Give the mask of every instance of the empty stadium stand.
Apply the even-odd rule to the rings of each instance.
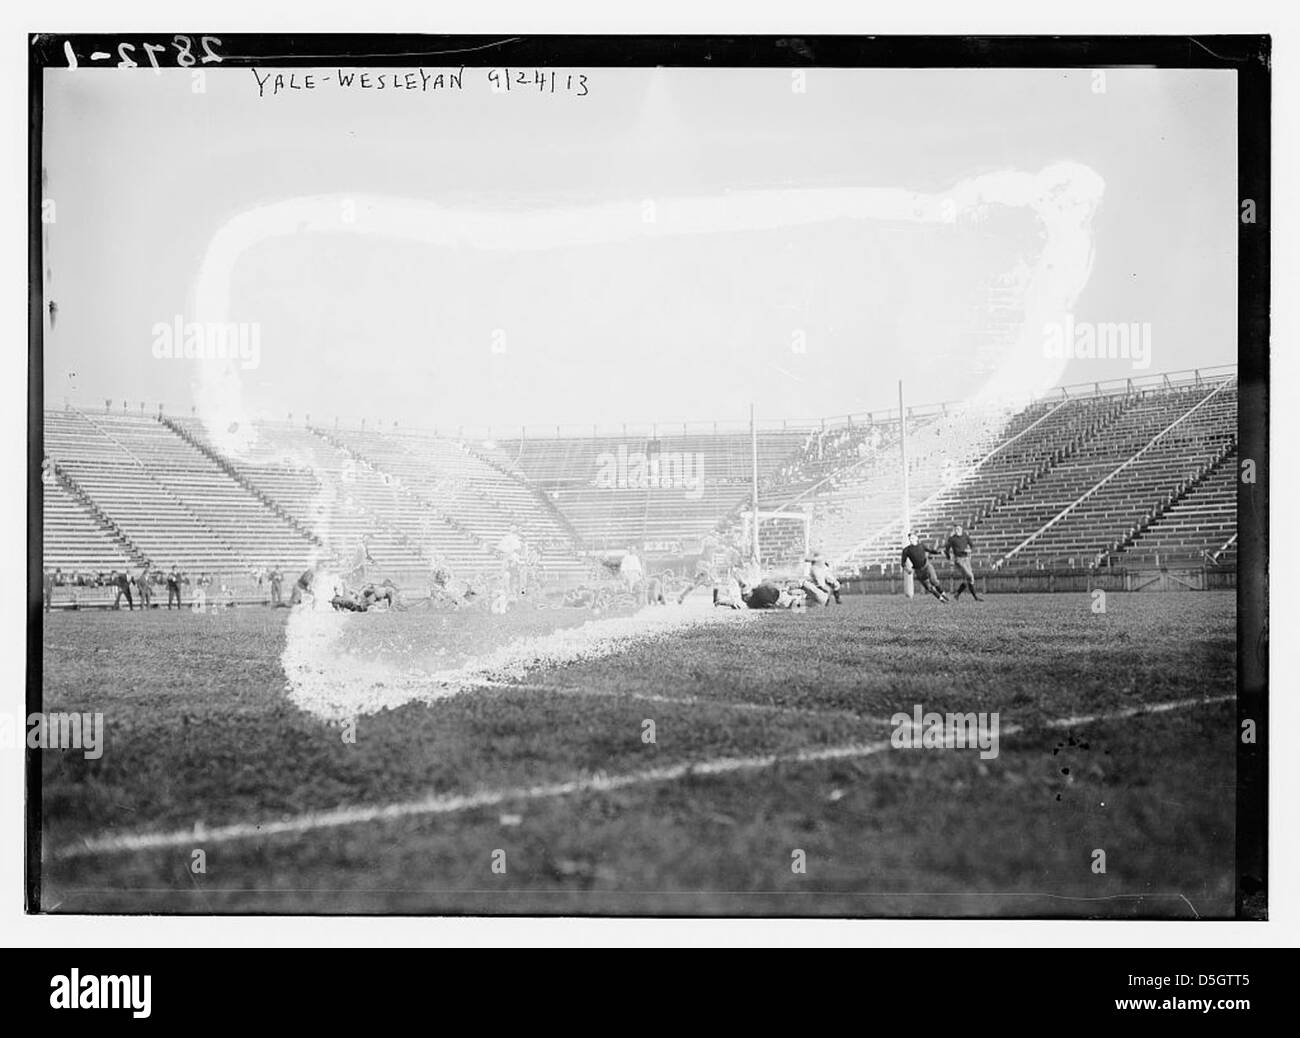
[[[891,556],[903,533],[901,511],[903,476],[897,415],[883,418],[877,426],[858,431],[848,441],[859,444],[849,455],[854,459],[808,486],[804,472],[824,473],[824,460],[810,456],[807,468],[799,467],[789,487],[771,486],[764,492],[760,508],[779,510],[799,508],[812,514],[814,545],[843,568],[857,568],[870,562],[873,550],[886,546]],[[910,410],[906,420],[908,460],[907,487],[911,510],[919,509],[990,453],[1005,433],[1010,412],[1001,406]]]
[[[77,573],[105,573],[142,566],[144,562],[115,530],[110,522],[55,477],[43,484],[43,517],[46,547],[44,558],[46,567],[70,576]]]
[[[971,468],[913,507],[910,526],[926,541],[940,541],[958,523],[971,532],[995,510],[1009,502],[1055,465],[1061,463],[1118,416],[1125,406],[1123,398],[1107,397],[1039,401],[1010,419],[993,447]],[[861,565],[893,564],[899,554],[901,524],[894,523],[877,530],[851,553],[848,561]]]
[[[466,545],[472,545],[479,558],[490,560],[502,538],[512,532],[538,552],[543,575],[559,579],[576,578],[585,572],[572,531],[552,505],[522,477],[491,457],[490,451],[479,453],[460,440],[415,433],[333,430],[318,434],[350,455],[368,471],[375,472],[427,513],[438,516],[453,533],[459,531]],[[457,565],[460,556],[445,544],[434,550]]]
[[[497,441],[495,455],[550,498],[587,549],[621,549],[634,545],[672,553],[674,546],[707,535],[750,494],[752,445],[749,432],[656,430],[642,434],[538,437]],[[808,428],[761,429],[757,437],[759,480],[771,474],[809,439]]]
[[[175,566],[192,573],[246,572],[260,561],[275,561],[266,549],[268,542],[279,547],[286,532],[269,526],[263,505],[227,477],[211,460],[194,450],[153,418],[106,414],[93,417],[78,411],[46,412],[45,449],[63,483],[109,518],[136,556],[162,568]]]
[[[992,568],[1082,568],[1119,563],[1129,545],[1142,543],[1144,531],[1156,529],[1168,509],[1226,461],[1236,442],[1236,386],[1231,378],[1213,382],[1163,386],[1040,401],[1012,418],[995,447],[960,479],[913,509],[911,525],[928,541],[941,543],[955,524],[963,524],[976,541],[979,557]],[[1183,538],[1191,556],[1225,548],[1236,527],[1230,485],[1216,483],[1223,526],[1204,525],[1204,546]],[[872,536],[845,557],[853,566],[886,567],[897,564],[898,525]],[[1128,551],[1128,563],[1155,561],[1155,539],[1141,551]]]
[[[288,575],[320,559],[346,566],[361,559],[408,579],[440,564],[465,574],[500,571],[502,537],[517,532],[546,580],[570,584],[591,574],[591,556],[632,547],[648,557],[679,557],[715,531],[738,537],[749,517],[753,448],[749,431],[680,427],[475,440],[407,430],[330,427],[267,421],[253,422],[234,445],[195,419],[62,409],[45,411],[44,554],[46,569],[93,574],[152,566],[234,578],[277,567]],[[902,426],[896,413],[759,429],[757,447],[764,558],[771,563],[803,556],[805,536],[846,572],[896,571],[903,535],[900,433],[907,437],[910,526],[937,543],[958,523],[975,538],[977,571],[1236,566],[1236,374],[1220,370],[1211,377],[1193,373],[1094,387],[1067,387],[1023,407],[942,405],[909,409]]]
[[[982,550],[1005,565],[1095,565],[1119,545],[1152,523],[1169,502],[1221,461],[1236,439],[1236,391],[1233,385],[1221,384],[1208,388],[1192,386],[1169,390],[1152,390],[1126,396],[1119,416],[1082,441],[1077,449],[975,525]]]
[[[1156,565],[1187,561],[1217,566],[1235,564],[1235,545],[1237,529],[1237,454],[1235,446],[1199,480],[1159,513],[1152,523],[1110,554],[1110,565],[1128,566],[1149,564]]]
[[[460,571],[486,569],[494,563],[490,552],[403,487],[401,482],[314,428],[283,422],[257,422],[252,441],[239,455],[225,458],[235,473],[327,549],[319,554],[352,565],[361,544],[376,566],[393,573],[426,573],[436,560]],[[208,443],[200,422],[176,421],[175,425],[207,450],[217,453]]]

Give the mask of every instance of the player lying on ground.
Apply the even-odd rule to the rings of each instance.
[[[504,578],[499,575],[472,574],[468,577],[462,578],[455,576],[445,566],[435,566],[432,572],[428,598],[425,605],[432,609],[459,609],[476,605],[491,605],[510,597]]]
[[[330,600],[331,606],[337,611],[352,611],[365,612],[375,608],[391,609],[398,608],[398,592],[396,586],[388,579],[381,584],[368,583],[355,591],[341,583]]]
[[[714,582],[712,590],[714,607],[740,609],[745,607],[744,596],[750,585],[744,583],[732,574],[728,574]]]
[[[938,575],[928,557],[940,555],[939,551],[921,543],[915,531],[908,534],[909,544],[902,550],[902,562],[904,570],[913,572],[924,588],[941,602],[947,603],[949,600],[940,585]]]
[[[789,582],[783,584],[772,579],[764,579],[752,586],[742,584],[741,597],[744,606],[750,609],[781,609],[802,610],[809,596],[804,586]]]
[[[441,566],[435,566],[431,572],[430,591],[427,605],[431,608],[444,607],[454,609],[460,608],[465,602],[464,593],[466,589],[453,580],[450,570]]]
[[[778,608],[782,593],[782,589],[773,582],[765,580],[752,587],[742,590],[742,598],[746,607],[753,609],[767,609]]]

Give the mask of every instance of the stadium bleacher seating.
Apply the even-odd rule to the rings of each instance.
[[[1234,545],[1237,529],[1237,454],[1234,447],[1205,476],[1159,515],[1153,523],[1111,554],[1111,565],[1127,566],[1188,561],[1218,566],[1235,563]]]
[[[559,436],[502,440],[495,444],[496,456],[550,498],[588,549],[621,549],[634,545],[662,546],[663,550],[707,535],[750,494],[752,444],[749,432],[679,432],[657,431],[646,435]],[[635,454],[660,458],[665,475],[672,475],[673,486],[608,485],[598,480],[601,463]],[[809,430],[805,428],[760,430],[757,437],[759,480],[773,472],[808,440]],[[677,455],[688,459],[689,482],[698,480],[698,485],[685,486],[675,476],[677,469],[665,460]]]
[[[45,449],[63,482],[109,518],[137,556],[161,568],[177,567],[189,573],[247,573],[262,554],[263,505],[227,477],[218,467],[151,417],[107,414],[93,416],[71,410],[45,413]],[[242,549],[252,549],[254,558],[241,554]],[[270,529],[269,538],[285,532]]]
[[[436,560],[460,571],[477,571],[494,565],[490,551],[405,490],[393,476],[360,459],[342,444],[309,427],[285,422],[256,422],[252,442],[236,457],[227,458],[237,474],[318,540],[331,554],[349,565],[362,543],[376,565],[391,573],[426,573]],[[206,443],[200,422],[177,423],[193,438]]]
[[[416,433],[334,430],[321,434],[414,500],[420,502],[425,511],[441,517],[453,534],[459,530],[467,546],[473,544],[479,558],[488,559],[499,542],[511,531],[539,553],[542,575],[560,579],[574,578],[585,572],[574,536],[558,512],[536,489],[485,450],[480,454],[461,440]],[[434,550],[454,566],[464,566],[462,555],[445,543]]]
[[[913,509],[910,526],[927,542],[942,541],[953,527],[959,524],[972,532],[988,515],[1032,484],[1039,476],[1077,450],[1080,444],[1097,433],[1123,410],[1124,400],[1110,397],[1039,401],[1014,416],[999,435],[997,445],[985,455],[975,469],[948,483]],[[870,566],[889,565],[897,561],[899,528],[890,526],[885,536],[876,536],[856,553],[853,561]]]
[[[1088,395],[1050,397],[1002,419],[993,411],[961,411],[907,421],[911,526],[927,542],[941,544],[957,523],[971,533],[986,564],[1010,569],[1150,564],[1182,558],[1230,565],[1236,524],[1229,477],[1220,474],[1236,440],[1236,386],[1231,378],[1202,382],[1198,377],[1186,383],[1124,387]],[[902,475],[896,415],[879,437],[871,437],[869,450],[809,487],[807,473],[820,474],[816,459],[792,466],[786,484],[766,489],[763,507],[797,505],[813,514],[813,543],[847,570],[896,568],[902,537]],[[772,557],[788,556],[795,548],[796,529],[769,534]]]
[[[797,507],[812,514],[814,546],[846,569],[869,564],[874,552],[886,545],[891,556],[902,535],[901,509],[903,477],[897,417],[884,420],[873,434],[861,433],[855,438],[867,448],[853,451],[854,461],[807,486],[806,470],[799,470],[788,489],[796,492],[789,497],[784,487],[768,487],[760,503],[762,508],[787,509]],[[926,414],[910,414],[907,420],[908,500],[913,511],[922,507],[994,448],[1007,426],[1008,410],[1000,406],[948,408]],[[810,459],[811,472],[824,472],[821,459]]]
[[[484,441],[395,428],[356,429],[258,420],[235,448],[195,419],[66,409],[45,411],[44,535],[46,568],[95,573],[145,565],[227,577],[278,567],[287,574],[318,560],[348,564],[362,548],[386,573],[424,574],[436,563],[466,574],[498,571],[501,538],[513,530],[536,556],[544,579],[571,584],[591,573],[589,556],[630,547],[647,556],[673,556],[718,530],[737,536],[748,515],[753,473],[749,431],[678,428],[635,433],[543,434]],[[1233,375],[1190,378],[1159,377],[1090,392],[1060,390],[1025,407],[956,405],[911,409],[906,420],[910,526],[936,543],[960,522],[976,540],[978,569],[1235,565],[1237,388]],[[803,556],[804,538],[847,571],[895,568],[902,537],[902,475],[897,414],[763,429],[757,434],[760,505],[763,558],[770,563]]]
[[[96,514],[94,509],[55,478],[43,484],[43,518],[46,546],[44,557],[46,568],[60,571],[60,575],[70,578],[75,574],[107,574],[117,570],[137,568],[143,565],[143,560],[133,556],[131,547],[119,537],[108,522]]]
[[[1172,498],[1220,461],[1235,440],[1236,392],[1231,385],[1146,391],[1123,398],[1123,412],[1088,436],[1071,453],[973,526],[981,551],[1009,566],[1094,565],[1124,540],[1151,523]],[[1032,536],[1033,552],[1026,554],[1021,546]]]

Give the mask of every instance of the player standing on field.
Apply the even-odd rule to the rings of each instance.
[[[973,599],[978,602],[983,600],[978,596],[971,561],[973,550],[973,542],[960,525],[956,525],[945,546],[944,554],[952,563],[956,571],[955,575],[960,582],[953,599],[959,599],[964,590],[969,590]]]
[[[619,567],[619,574],[627,591],[639,597],[642,592],[643,566],[633,547],[629,546],[622,558]]]
[[[151,562],[146,560],[139,576],[136,581],[142,609],[148,611],[151,607],[152,590],[151,583],[152,576],[151,569]]]
[[[521,554],[524,547],[517,524],[511,524],[508,530],[499,540],[496,547],[502,558],[502,573],[508,592],[518,591],[521,586]]]
[[[129,575],[125,572],[114,571],[112,579],[117,590],[113,608],[120,609],[120,600],[124,594],[127,600],[129,611],[134,611],[134,606],[131,589],[131,583]]]

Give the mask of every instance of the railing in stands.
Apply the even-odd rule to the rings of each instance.
[[[629,436],[666,437],[681,435],[748,433],[750,426],[748,420],[720,420],[648,421],[610,424],[544,423],[521,425],[434,425],[430,427],[389,421],[389,429],[479,440],[530,438],[540,439]],[[1007,401],[1012,405],[1026,406],[1037,400],[1047,400],[1058,394],[1074,399],[1086,396],[1126,395],[1150,388],[1155,389],[1204,384],[1237,374],[1234,363],[1126,378],[1068,384],[1020,401]],[[830,416],[760,418],[755,425],[762,432],[827,430],[844,426],[898,423],[899,408],[891,407]],[[968,401],[946,401],[907,406],[907,416],[914,418],[944,415]],[[384,423],[357,416],[337,416],[327,422],[336,428],[359,429],[383,429]],[[166,404],[141,402],[139,414],[155,406],[159,415],[167,413]],[[106,399],[105,413],[131,413],[125,404],[120,412],[111,406],[118,401]],[[304,415],[303,424],[323,427],[322,421],[312,423],[310,414]],[[64,409],[86,412],[64,400]],[[197,407],[190,406],[190,417],[197,417]],[[287,415],[288,423],[294,424],[293,412]]]

